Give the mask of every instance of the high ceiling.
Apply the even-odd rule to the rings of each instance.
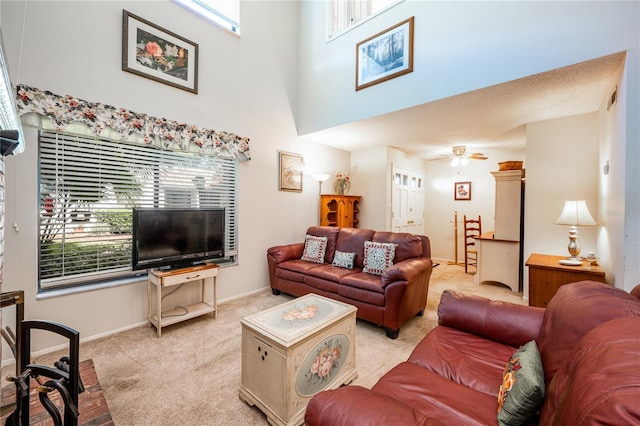
[[[487,149],[522,149],[526,143],[522,135],[523,126],[527,123],[597,111],[604,100],[611,96],[625,53],[619,53],[459,95],[305,135],[305,139],[349,151],[388,145],[424,159],[432,159],[451,154],[451,148],[455,145],[466,145],[469,153]]]

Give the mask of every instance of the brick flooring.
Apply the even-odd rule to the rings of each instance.
[[[93,360],[85,360],[80,363],[79,368],[79,373],[85,387],[85,391],[79,394],[79,425],[96,426],[111,426],[114,424],[93,364]],[[53,422],[50,416],[44,409],[39,400],[35,390],[34,381],[31,382],[30,418],[30,425],[39,426],[52,426]],[[13,384],[2,388],[2,406],[15,401],[15,388]],[[50,398],[61,410],[60,397],[56,391]],[[0,419],[0,423],[4,425],[8,413]]]

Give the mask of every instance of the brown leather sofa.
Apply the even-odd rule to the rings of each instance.
[[[319,393],[312,398],[308,405],[305,418],[307,426],[324,425],[484,425],[497,424],[498,394],[506,364],[516,349],[534,338],[539,349],[546,392],[540,408],[525,424],[557,425],[640,425],[640,289],[640,284],[630,294],[602,283],[586,281],[562,286],[545,309],[518,305],[445,291],[438,308],[439,323],[417,346],[408,360],[391,369],[370,389],[354,385]]]
[[[401,326],[416,315],[422,315],[426,305],[429,282],[433,265],[430,255],[430,243],[428,237],[405,233],[381,232],[367,229],[314,226],[307,229],[307,235],[327,238],[327,242],[324,263],[317,263],[301,260],[305,243],[298,243],[268,248],[267,253],[271,290],[276,295],[282,292],[296,296],[314,293],[353,305],[358,308],[357,317],[384,327],[389,338],[396,339]],[[381,276],[363,272],[364,248],[365,241],[395,244],[395,255],[392,266],[385,270]],[[336,251],[355,253],[353,270],[331,265]]]

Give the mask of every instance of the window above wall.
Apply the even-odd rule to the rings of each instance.
[[[235,34],[240,34],[240,0],[173,0],[205,19]]]
[[[332,0],[330,4],[329,23],[329,39],[332,39],[347,31],[355,26],[405,0]]]

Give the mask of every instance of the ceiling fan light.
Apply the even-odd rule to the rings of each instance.
[[[462,145],[458,146],[456,146],[452,147],[452,151],[454,156],[459,157],[465,156],[464,155],[466,151],[466,146]]]
[[[460,158],[458,157],[454,157],[450,163],[451,167],[457,167],[460,163]]]
[[[460,160],[460,162],[463,166],[468,164],[469,163],[469,159],[465,157],[462,157]]]

